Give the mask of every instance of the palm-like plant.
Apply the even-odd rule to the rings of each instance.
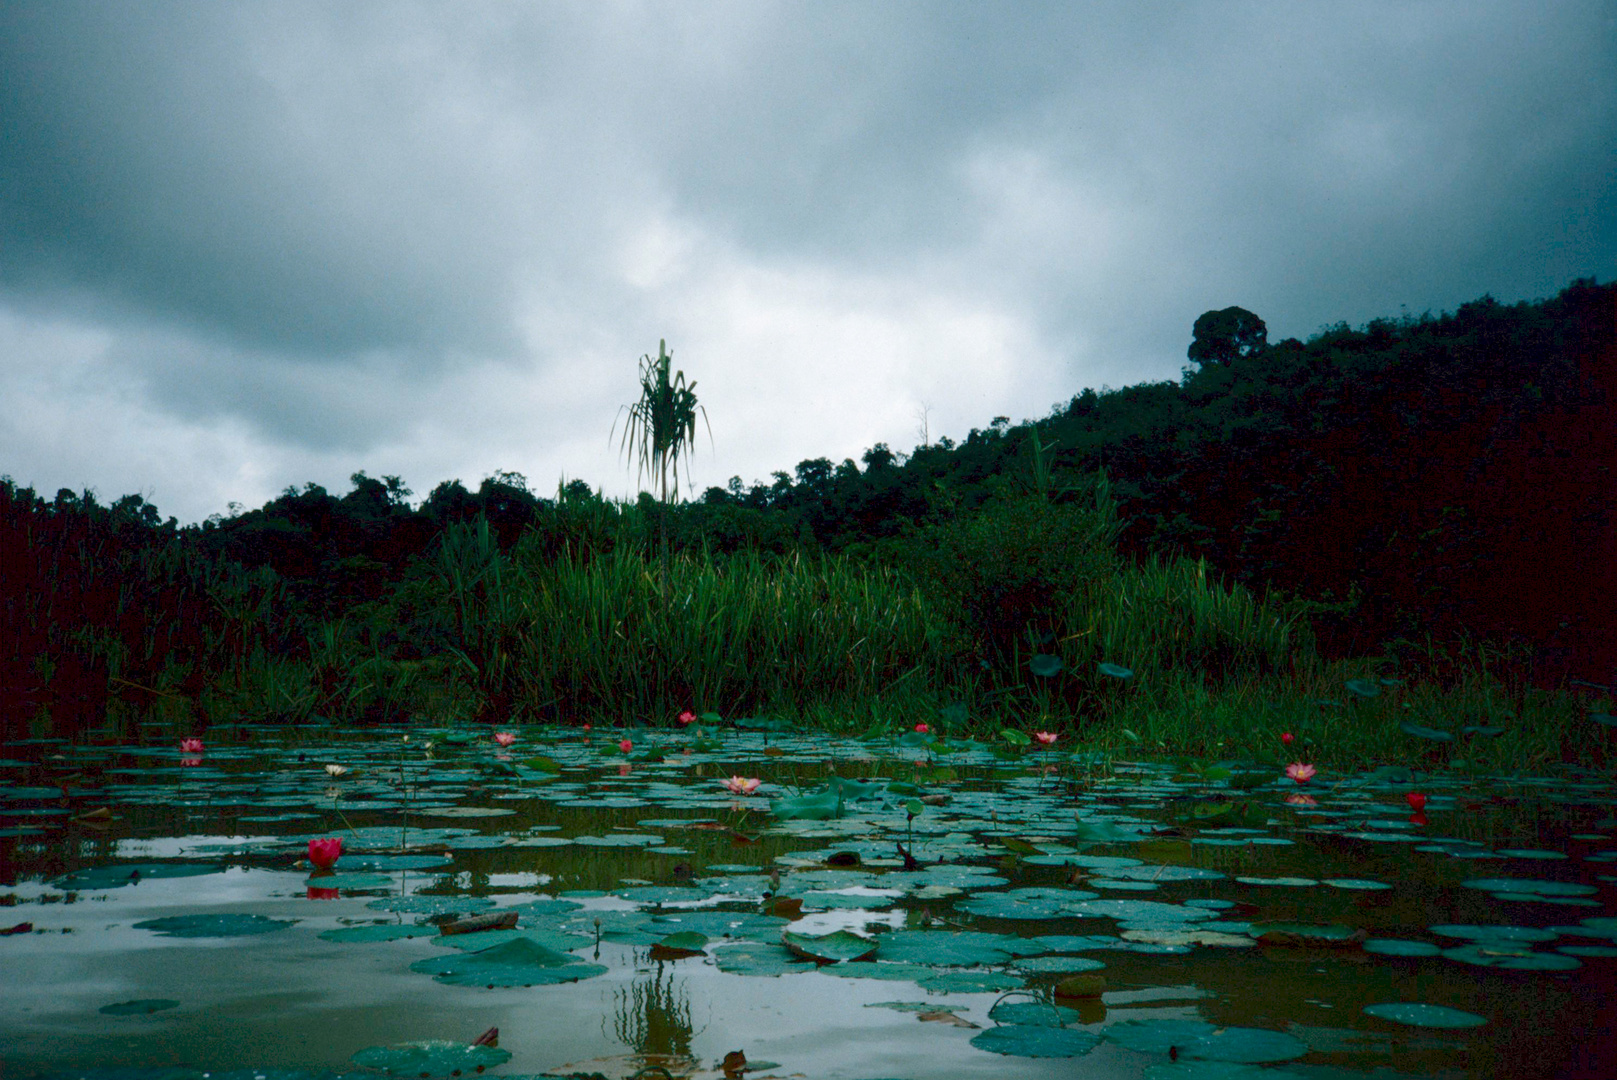
[[[638,478],[643,478],[648,471],[658,478],[660,499],[665,505],[669,500],[671,479],[673,496],[677,501],[679,485],[678,469],[681,456],[687,454],[694,442],[696,417],[699,412],[707,427],[706,411],[697,401],[694,381],[687,384],[682,370],[670,376],[671,356],[666,347],[666,340],[659,340],[659,357],[654,360],[647,354],[640,359],[641,398],[634,405],[621,408],[629,413],[619,450],[636,454],[639,466]]]

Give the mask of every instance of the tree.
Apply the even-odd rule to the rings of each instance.
[[[1189,360],[1199,364],[1226,364],[1261,352],[1267,345],[1267,330],[1262,318],[1240,307],[1233,306],[1221,310],[1204,312],[1193,325],[1193,341],[1188,350]]]
[[[678,371],[670,378],[671,355],[666,348],[666,340],[660,340],[658,359],[643,355],[640,362],[641,399],[632,406],[623,406],[629,415],[619,449],[637,455],[639,462],[639,478],[649,471],[659,479],[660,500],[666,504],[669,500],[671,474],[673,497],[678,498],[678,467],[681,456],[687,453],[694,441],[696,416],[699,411],[707,426],[706,410],[696,401],[694,380],[687,385],[683,371]]]

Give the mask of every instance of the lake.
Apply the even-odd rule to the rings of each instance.
[[[738,730],[597,732],[519,728],[506,748],[480,729],[245,728],[208,733],[204,750],[34,740],[8,744],[0,770],[0,903],[0,1045],[7,1078],[376,1075],[715,1077],[732,1076],[832,1078],[1058,1077],[1246,1079],[1617,1076],[1609,1032],[1617,1029],[1616,789],[1597,776],[1509,777],[1395,769],[1286,779],[1280,761],[1227,768],[1120,761],[1016,745],[799,734],[754,722]],[[515,928],[442,934],[443,925],[490,913],[515,917]],[[309,865],[310,839],[343,839],[330,871]],[[730,776],[762,779],[752,795],[725,790]],[[471,1045],[497,1027],[497,1047]]]

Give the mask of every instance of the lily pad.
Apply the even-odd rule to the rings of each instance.
[[[1573,970],[1582,966],[1577,958],[1563,954],[1533,951],[1528,946],[1512,947],[1507,943],[1498,941],[1486,941],[1443,950],[1442,955],[1446,958],[1478,966],[1527,971],[1560,971]]]
[[[232,913],[228,914],[175,916],[134,923],[133,928],[150,930],[166,936],[186,938],[249,936],[286,929],[298,920],[280,920],[258,915]]]
[[[782,932],[782,944],[795,955],[823,964],[870,959],[875,955],[878,945],[877,941],[845,931],[838,931],[823,935],[813,935],[789,932]]]
[[[511,1059],[511,1052],[493,1046],[437,1040],[366,1048],[355,1053],[350,1059],[354,1064],[395,1076],[422,1077],[455,1077],[482,1072],[486,1068],[503,1064]]]
[[[318,936],[323,940],[342,943],[359,942],[364,943],[436,936],[440,932],[436,926],[397,925],[393,924],[379,925],[347,926],[324,931]]]
[[[607,969],[600,965],[589,963],[567,953],[556,952],[528,939],[519,937],[508,942],[479,952],[424,959],[411,965],[411,970],[432,975],[440,982],[456,985],[495,987],[543,985],[578,981],[604,974]]]
[[[1481,1026],[1487,1023],[1486,1018],[1473,1013],[1442,1006],[1414,1003],[1383,1003],[1364,1007],[1363,1012],[1368,1015],[1408,1026],[1428,1028],[1465,1028]]]
[[[1001,1024],[1012,1024],[1059,1027],[1080,1021],[1080,1014],[1075,1010],[1043,1001],[1026,1001],[1020,1002],[1004,1001],[995,1004],[989,1011],[989,1019]]]
[[[1008,1024],[986,1030],[972,1038],[971,1045],[979,1049],[1002,1055],[1043,1058],[1063,1058],[1080,1056],[1092,1050],[1100,1042],[1100,1035],[1085,1030],[1024,1024]]]

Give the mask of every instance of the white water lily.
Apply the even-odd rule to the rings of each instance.
[[[326,764],[325,771],[333,778],[341,777],[350,771],[347,767],[337,764]]]

